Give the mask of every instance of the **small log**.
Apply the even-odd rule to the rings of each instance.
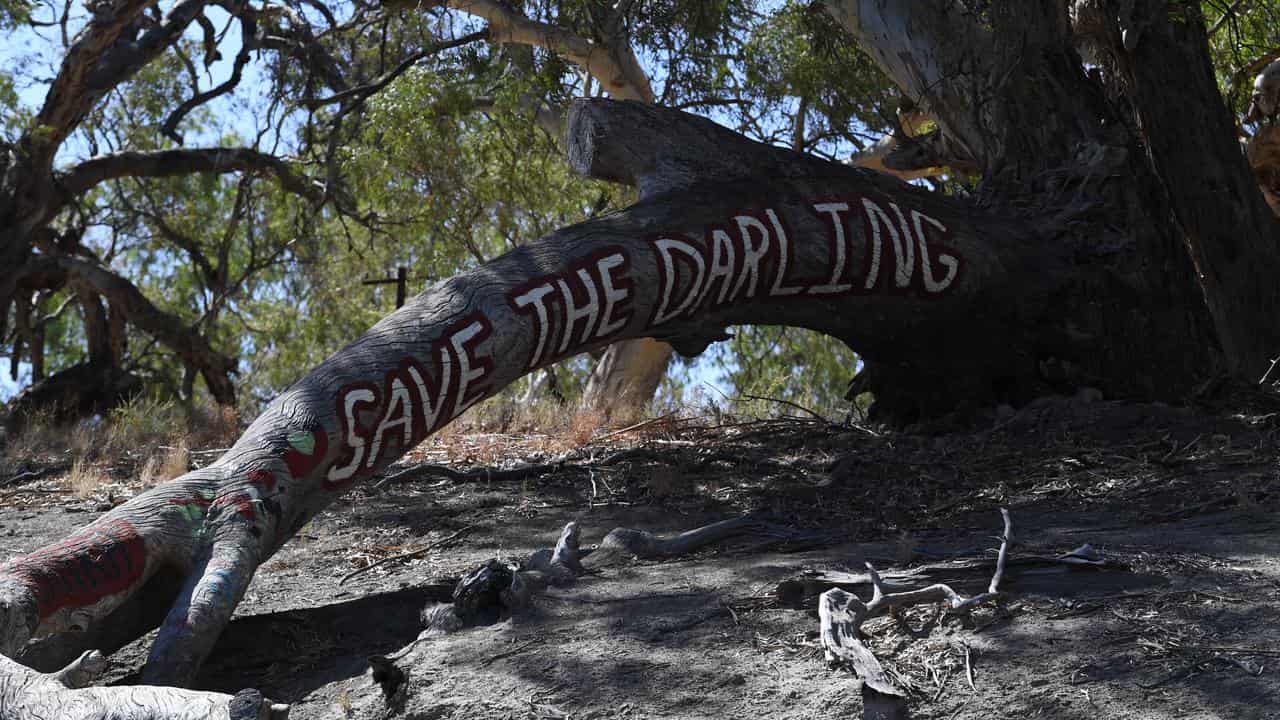
[[[106,660],[97,652],[88,652],[56,673],[39,673],[0,654],[0,715],[7,720],[40,720],[51,718],[66,720],[205,720],[222,717],[231,720],[279,720],[288,717],[289,706],[270,702],[255,690],[247,690],[233,695],[151,686],[85,687],[106,668]]]

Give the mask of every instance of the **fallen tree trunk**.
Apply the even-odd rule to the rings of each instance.
[[[1079,362],[1112,363],[1110,356],[1092,359],[1098,338],[1084,333],[1066,290],[1105,270],[1075,261],[1070,242],[1043,243],[1028,222],[997,217],[889,178],[749,141],[707,120],[638,103],[582,100],[570,117],[570,161],[584,175],[635,183],[643,199],[626,211],[558,231],[468,273],[434,285],[281,394],[219,461],[138,496],[60,543],[12,560],[0,570],[0,651],[13,656],[33,636],[65,632],[68,652],[103,624],[137,637],[155,621],[151,612],[122,612],[138,604],[168,609],[143,676],[148,683],[187,684],[239,603],[257,567],[324,507],[474,404],[525,374],[577,353],[629,338],[658,337],[687,355],[699,352],[736,324],[777,324],[812,328],[853,345],[884,381],[874,387],[880,403],[908,417],[991,400],[994,392],[1037,392],[1046,352],[1063,357],[1077,341]],[[1172,359],[1149,337],[1126,340],[1146,350],[1109,370],[1123,385],[1126,372],[1164,372]],[[1119,297],[1112,305],[1131,312],[1147,299]],[[1097,313],[1085,296],[1086,318]]]

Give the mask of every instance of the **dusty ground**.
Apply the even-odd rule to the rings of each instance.
[[[822,660],[814,598],[777,589],[815,569],[857,570],[864,559],[885,570],[991,554],[1002,505],[1012,511],[1017,542],[1012,554],[1058,555],[1088,542],[1121,569],[1011,576],[1003,606],[979,612],[974,628],[952,623],[918,638],[887,617],[868,623],[872,645],[891,672],[912,688],[912,710],[920,718],[1280,718],[1280,477],[1277,415],[1196,412],[1162,406],[1062,400],[991,415],[979,431],[894,433],[794,419],[741,423],[712,419],[658,422],[573,449],[565,469],[515,481],[445,479],[425,474],[357,491],[314,521],[261,570],[200,682],[210,689],[256,688],[293,705],[297,718],[835,718],[862,714],[856,679]],[[662,532],[684,530],[747,511],[804,528],[828,531],[820,542],[792,545],[745,540],[667,562],[636,562],[548,592],[531,611],[492,625],[415,643],[423,604],[446,597],[453,580],[490,557],[519,557],[552,544],[566,521],[579,520],[588,544],[618,525]],[[32,549],[92,517],[130,492],[117,486],[81,500],[52,479],[0,488],[0,557]],[[543,437],[453,436],[420,450],[412,462],[448,462],[457,469],[554,460],[556,448]],[[409,676],[407,698],[390,709],[369,676],[367,655],[392,653]],[[143,642],[119,652],[114,678],[127,680],[146,654]],[[417,558],[391,561],[341,582],[354,569],[446,539]],[[611,455],[626,446],[650,449],[619,461]],[[906,618],[917,627],[930,609],[918,608]]]

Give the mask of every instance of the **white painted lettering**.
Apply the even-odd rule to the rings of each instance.
[[[330,467],[327,476],[330,481],[339,481],[348,479],[358,470],[364,461],[366,446],[365,439],[358,431],[358,420],[355,415],[355,409],[358,403],[374,403],[377,397],[372,391],[365,388],[356,388],[345,393],[342,400],[347,437],[346,441],[352,451],[352,458],[347,465],[340,467]]]
[[[565,311],[565,321],[560,345],[558,351],[563,354],[568,349],[574,328],[579,320],[586,320],[579,342],[586,343],[589,339],[599,316],[599,300],[593,279],[585,269],[577,269],[577,275],[588,294],[587,303],[578,307],[572,290],[562,278],[556,281],[563,299]]]
[[[453,415],[455,418],[482,397],[478,394],[473,398],[469,398],[470,387],[474,382],[483,378],[487,374],[486,367],[474,367],[472,363],[473,359],[467,346],[468,342],[484,331],[484,325],[477,320],[451,336],[449,341],[454,351],[454,355],[459,362],[458,384]]]
[[[789,241],[781,222],[774,210],[770,208],[765,211],[774,230],[779,246],[779,260],[774,281],[770,291],[770,296],[785,296],[794,295],[802,292],[805,288],[799,287],[787,287],[783,285],[789,261]]]
[[[597,263],[597,268],[600,276],[605,304],[601,316],[600,324],[596,332],[596,337],[605,337],[626,326],[630,316],[615,319],[613,315],[616,304],[626,299],[629,294],[627,289],[616,286],[612,273],[615,269],[624,265],[626,261],[624,256],[619,252],[600,259]]]
[[[366,463],[367,467],[372,467],[380,454],[387,433],[398,427],[400,431],[400,449],[404,450],[411,445],[412,435],[412,401],[408,387],[397,377],[391,382],[390,395],[386,402],[386,410],[382,419],[373,435],[373,442]]]
[[[534,349],[527,367],[532,368],[542,361],[542,357],[547,344],[548,326],[549,321],[547,309],[543,301],[544,297],[555,290],[550,284],[544,284],[530,290],[522,295],[515,297],[514,301],[518,308],[523,308],[532,304],[536,313],[536,324],[538,328],[538,338]]]
[[[654,244],[659,252],[663,265],[664,282],[658,308],[652,321],[652,325],[662,324],[686,311],[697,298],[706,272],[705,262],[698,249],[685,241],[667,238],[660,238]],[[696,274],[685,296],[680,304],[672,308],[672,296],[677,286],[676,267],[672,252],[680,252],[692,260],[696,268]]]
[[[900,241],[898,231],[885,212],[876,203],[864,197],[862,204],[872,232],[871,243],[871,257],[870,266],[867,271],[864,286],[868,290],[874,289],[879,278],[883,243],[881,231],[881,224],[890,231],[895,247]]]
[[[947,232],[946,226],[938,220],[923,214],[913,209],[911,213],[915,231],[919,244],[921,260],[921,267],[925,291],[931,293],[940,293],[948,289],[954,281],[958,273],[959,261],[956,257],[944,253],[938,255],[937,261],[946,268],[946,273],[942,280],[936,280],[932,271],[923,223],[927,222],[943,233]]]
[[[768,228],[755,217],[744,215],[733,218],[738,226],[743,247],[743,268],[731,295],[731,299],[736,299],[745,281],[747,290],[745,298],[755,297],[760,270],[760,262],[768,253],[770,245]],[[753,244],[751,236],[753,230],[758,234],[760,241],[758,245]]]
[[[900,207],[895,203],[890,203],[890,207],[897,217],[902,231],[902,241],[900,245],[897,241],[897,234],[894,235],[895,241],[896,265],[895,281],[898,288],[908,288],[915,271],[913,233]]]
[[[842,293],[852,289],[851,283],[841,283],[845,270],[847,255],[847,238],[844,223],[841,213],[847,212],[851,209],[848,204],[843,202],[835,203],[821,203],[813,205],[815,211],[829,215],[833,228],[833,263],[830,280],[826,284],[813,286],[807,292],[814,295]]]
[[[735,265],[735,255],[731,238],[727,232],[717,229],[712,232],[712,258],[706,282],[703,285],[698,298],[693,304],[693,308],[700,307],[714,285],[718,280],[720,289],[716,302],[723,303],[731,287]]]
[[[424,425],[422,432],[424,436],[436,427],[441,418],[451,380],[452,360],[451,356],[445,348],[441,348],[439,352],[440,358],[440,375],[435,394],[430,391],[429,386],[417,367],[412,365],[408,369],[410,376],[417,388],[423,405]]]

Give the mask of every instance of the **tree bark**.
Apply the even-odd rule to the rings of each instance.
[[[99,653],[87,653],[59,672],[46,674],[33,671],[0,655],[0,706],[6,719],[21,720],[27,718],[59,718],[65,720],[208,720],[213,717],[231,720],[268,720],[287,717],[287,706],[273,704],[252,691],[232,695],[154,687],[86,687],[107,665]]]
[[[1263,197],[1236,140],[1236,123],[1221,98],[1209,53],[1204,21],[1199,5],[1160,0],[1139,0],[1132,11],[1140,32],[1121,67],[1134,88],[1133,96],[1153,168],[1168,197],[1189,251],[1223,349],[1228,371],[1256,383],[1280,354],[1280,325],[1274,313],[1280,305],[1280,225]],[[1178,77],[1177,88],[1168,88],[1169,77]]]
[[[668,369],[674,350],[668,343],[647,338],[619,342],[607,348],[593,369],[584,391],[582,404],[583,408],[608,412],[626,412],[644,408],[652,401]]]

